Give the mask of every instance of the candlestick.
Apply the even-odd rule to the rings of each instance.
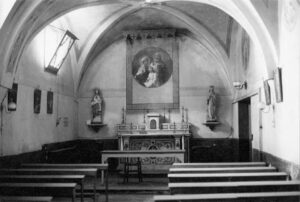
[[[188,123],[188,109],[187,108],[185,109],[186,113],[186,123]]]
[[[166,123],[165,108],[164,106],[164,123]]]
[[[122,124],[126,123],[125,122],[124,117],[124,107],[122,107]]]
[[[123,122],[125,125],[126,121],[126,110],[123,106]]]
[[[182,122],[184,122],[184,107],[182,105]]]

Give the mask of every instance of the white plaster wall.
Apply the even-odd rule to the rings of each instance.
[[[275,156],[285,160],[300,165],[300,149],[299,122],[300,118],[299,113],[299,98],[300,94],[299,84],[300,48],[295,44],[300,44],[300,40],[299,36],[300,32],[300,5],[295,0],[288,0],[286,1],[280,1],[279,11],[280,25],[279,23],[280,35],[280,63],[277,65],[282,68],[283,102],[277,103],[275,97],[274,82],[270,80],[272,102],[271,106],[265,109],[262,114],[262,123],[263,127],[262,132],[262,150]],[[262,92],[262,101],[264,101],[264,95]]]
[[[29,45],[24,52],[20,61],[15,78],[15,82],[18,83],[17,110],[14,112],[4,112],[4,116],[3,120],[4,124],[3,133],[3,155],[10,155],[38,150],[41,149],[42,144],[69,140],[74,139],[75,135],[74,127],[75,127],[77,105],[74,98],[74,91],[72,73],[70,62],[70,59],[67,59],[61,69],[57,76],[48,73],[44,71],[43,56],[43,35],[39,34]],[[40,114],[34,114],[33,109],[33,92],[35,88],[42,90],[41,109]],[[47,91],[51,90],[54,94],[54,99],[53,114],[47,114],[46,109]],[[58,117],[61,120],[59,125],[55,125]],[[64,124],[63,120],[65,120],[68,119],[68,123]]]
[[[299,122],[300,118],[299,114],[300,96],[299,78],[300,74],[299,70],[300,64],[300,37],[300,4],[295,0],[287,0],[285,1],[279,1],[279,29],[280,53],[278,66],[282,68],[283,102],[277,103],[275,98],[274,83],[271,79],[269,82],[271,89],[272,104],[261,112],[262,129],[260,132],[262,142],[260,143],[259,136],[255,135],[253,141],[254,148],[258,148],[261,143],[261,150],[277,157],[296,164],[300,165],[300,139]],[[265,99],[262,86],[265,73],[265,63],[262,57],[261,51],[257,48],[255,44],[251,43],[251,50],[248,70],[244,71],[236,70],[235,79],[247,78],[249,88],[247,91],[243,90],[235,93],[235,98],[238,99],[250,95],[254,92],[259,92],[259,88],[262,88],[260,102],[265,102]],[[235,121],[238,113],[236,106],[234,108],[233,115]],[[231,60],[237,61],[242,57],[237,54]],[[239,67],[239,62],[236,62],[235,69]],[[240,42],[235,43],[238,48]],[[237,130],[237,126],[235,126],[233,130]]]
[[[179,49],[179,69],[180,105],[188,108],[189,121],[193,124],[193,134],[195,137],[210,138],[221,138],[228,137],[232,131],[232,113],[231,96],[225,84],[225,79],[221,72],[221,66],[217,60],[198,42],[188,37],[182,37],[178,39]],[[124,41],[117,41],[100,54],[93,64],[89,68],[81,83],[78,102],[79,102],[79,117],[78,121],[79,129],[79,137],[84,137],[107,138],[115,137],[115,125],[121,122],[122,107],[126,107],[126,47]],[[86,125],[86,120],[91,119],[90,102],[93,93],[92,88],[99,87],[103,93],[104,101],[104,123],[108,124],[97,133],[89,129]],[[202,124],[206,118],[206,101],[208,94],[208,89],[210,85],[214,85],[218,96],[218,115],[221,125],[212,131]],[[127,112],[127,123],[143,123],[143,112]],[[181,122],[181,112],[178,110],[171,110],[170,116],[166,109],[165,116],[172,122]],[[163,115],[165,111],[154,111]]]
[[[269,148],[268,151],[277,156],[286,160],[300,165],[300,142],[299,119],[300,121],[299,110],[300,101],[299,99],[300,85],[299,81],[300,79],[299,75],[300,59],[300,15],[300,5],[298,1],[294,0],[288,0],[284,1],[280,1],[279,13],[280,23],[280,66],[282,67],[283,85],[283,103],[274,103],[274,107],[275,124],[274,122],[275,133],[263,144],[268,144],[270,141],[275,147]]]

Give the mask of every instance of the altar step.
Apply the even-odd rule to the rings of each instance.
[[[144,178],[167,178],[168,174],[168,170],[142,170],[143,179]],[[130,178],[134,179],[138,179],[138,177],[137,173],[131,173],[129,174]],[[123,179],[124,172],[122,171],[117,172],[119,173],[120,177],[122,177]]]
[[[109,189],[109,193],[138,193],[143,194],[141,193],[150,194],[170,194],[169,188],[165,186],[162,186],[148,187],[140,185],[137,183],[132,182],[131,184],[130,182],[125,184],[122,186],[110,186]],[[104,193],[105,191],[106,190],[102,187],[98,187],[100,188],[97,188],[97,192]]]

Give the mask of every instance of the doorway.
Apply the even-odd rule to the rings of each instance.
[[[252,146],[251,139],[252,141],[251,128],[251,100],[250,98],[246,98],[238,102],[238,118],[239,138],[239,160],[240,162],[244,162],[251,161],[252,159]]]

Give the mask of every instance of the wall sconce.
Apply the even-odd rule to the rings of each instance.
[[[233,82],[233,86],[237,89],[239,90],[243,88],[246,89],[247,89],[247,81],[245,81],[242,83],[238,81],[234,81],[236,82]]]
[[[8,112],[12,111],[16,111],[17,106],[15,102],[11,101],[8,101],[7,110]],[[4,100],[6,96],[5,96],[0,105],[0,108],[1,112],[5,109],[6,109],[4,104],[3,103]]]
[[[12,89],[6,87],[1,85],[0,86],[7,89],[7,92],[3,98],[0,105],[1,109],[1,113],[4,108],[5,106],[3,103],[6,97],[7,97],[7,108],[6,108],[8,112],[12,111],[16,111],[17,106],[16,101],[17,103],[17,96],[18,84],[14,83],[13,84]]]
[[[64,35],[57,48],[48,66],[46,68],[45,66],[45,71],[55,74],[59,71],[60,68],[67,56],[70,50],[74,43],[78,38],[73,34],[69,31],[67,30]]]

